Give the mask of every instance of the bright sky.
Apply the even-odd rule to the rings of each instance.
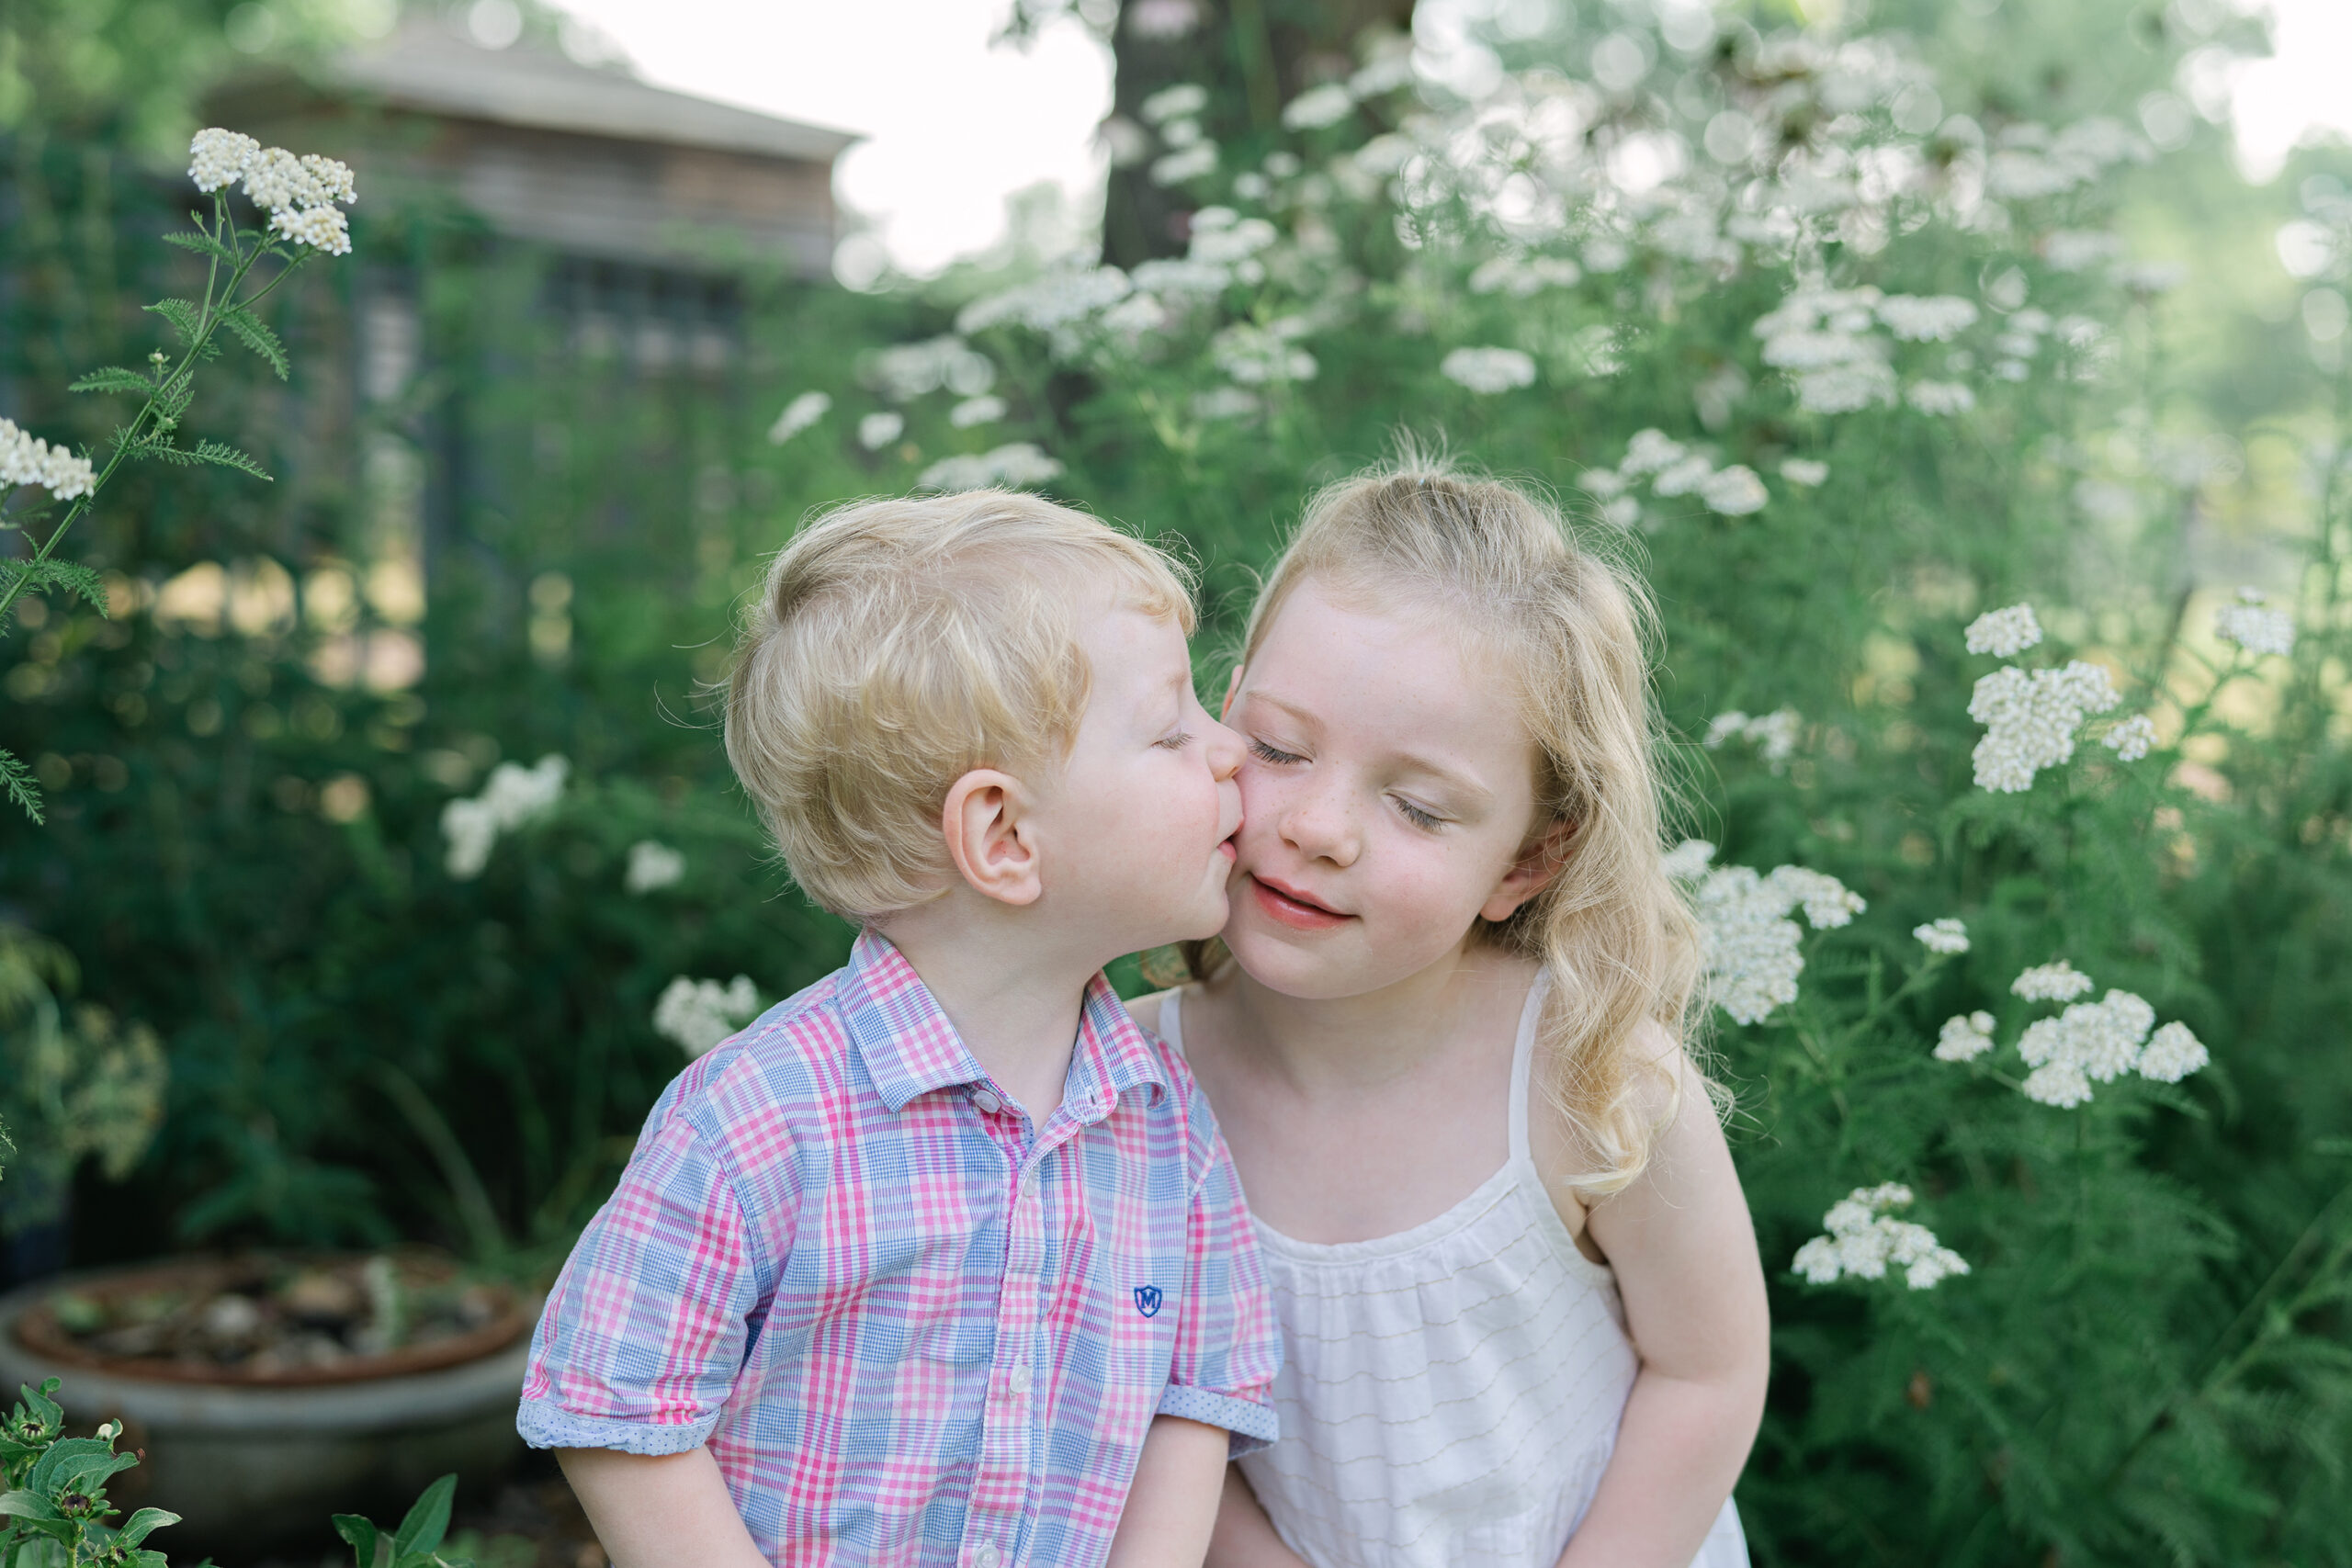
[[[616,41],[650,82],[869,136],[841,163],[837,192],[843,202],[877,221],[882,241],[901,269],[927,274],[1003,237],[1006,196],[1044,180],[1057,183],[1082,205],[1095,199],[1103,170],[1093,135],[1111,101],[1109,55],[1074,21],[1059,23],[1026,49],[989,47],[1011,0],[557,0]],[[2301,135],[2323,126],[2352,138],[2352,0],[2239,0],[2275,17],[2277,58],[2233,67],[2225,78],[2245,170],[2267,179]]]

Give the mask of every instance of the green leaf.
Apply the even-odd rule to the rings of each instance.
[[[288,362],[282,344],[271,329],[244,305],[232,305],[223,312],[222,321],[249,349],[266,360],[281,381],[288,378]]]
[[[46,1427],[53,1428],[62,1424],[64,1412],[62,1406],[50,1397],[61,1387],[61,1380],[53,1377],[45,1380],[38,1389],[26,1385],[19,1385],[19,1391],[28,1410]]]
[[[141,1507],[133,1514],[119,1531],[119,1539],[129,1546],[137,1547],[155,1529],[181,1522],[182,1516],[156,1507]]]
[[[332,1517],[332,1521],[339,1536],[356,1550],[357,1568],[373,1568],[377,1556],[380,1531],[371,1520],[357,1515],[338,1514]]]
[[[432,1553],[446,1535],[458,1479],[453,1472],[438,1479],[424,1490],[392,1537],[395,1558]]]
[[[30,1521],[60,1520],[63,1517],[46,1497],[32,1490],[17,1490],[0,1495],[0,1516],[11,1516]]]
[[[192,457],[198,462],[235,468],[267,482],[274,482],[271,476],[250,456],[232,446],[214,441],[200,441],[193,451]]]
[[[135,371],[120,367],[106,367],[90,373],[71,384],[68,389],[74,392],[128,392],[144,396],[156,391],[155,382]]]
[[[146,311],[161,315],[169,322],[184,343],[194,344],[200,336],[201,309],[191,301],[176,299],[166,299],[143,308]]]
[[[234,253],[209,235],[199,231],[179,231],[161,235],[163,241],[187,250],[213,257],[234,265],[238,259]]]
[[[11,752],[0,749],[0,788],[37,825],[44,825],[43,795],[28,766]]]
[[[81,563],[52,558],[45,561],[12,561],[0,558],[0,585],[22,579],[34,590],[58,588],[81,597],[102,615],[108,615],[108,597],[102,579],[94,570]]]
[[[136,1454],[116,1454],[110,1443],[93,1438],[69,1438],[59,1441],[37,1462],[26,1483],[29,1489],[53,1497],[74,1489],[88,1494],[97,1492],[111,1476],[140,1463]]]

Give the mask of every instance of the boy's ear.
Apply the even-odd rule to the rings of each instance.
[[[1504,920],[1549,885],[1568,861],[1578,825],[1570,819],[1553,822],[1522,851],[1479,909],[1480,917],[1492,924]]]
[[[1242,664],[1237,664],[1233,669],[1219,715],[1220,722],[1229,716],[1231,708],[1237,699],[1246,667]]]
[[[1020,780],[996,770],[978,769],[962,775],[948,790],[941,826],[948,855],[961,879],[982,896],[1017,908],[1034,903],[1042,893],[1041,854],[1027,816],[1031,803]]]

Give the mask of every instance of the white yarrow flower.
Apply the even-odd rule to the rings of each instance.
[[[2155,1081],[2176,1083],[2210,1064],[2210,1055],[2186,1025],[2174,1021],[2156,1030],[2140,1056],[2137,1068],[2142,1077]]]
[[[1440,367],[1442,375],[1475,392],[1490,396],[1532,384],[1537,369],[1532,357],[1519,350],[1504,347],[1466,347],[1454,349],[1444,356]]]
[[[799,394],[787,403],[767,433],[767,439],[773,445],[783,445],[812,426],[831,410],[833,399],[823,391],[810,390]]]
[[[1148,96],[1139,107],[1139,116],[1147,125],[1158,125],[1170,120],[1195,117],[1204,110],[1209,101],[1206,89],[1196,84],[1178,84],[1159,90]]]
[[[626,890],[634,895],[641,895],[676,885],[683,877],[686,867],[684,854],[669,846],[649,840],[637,841],[630,847],[624,882]]]
[[[1671,879],[1677,881],[1694,881],[1706,874],[1715,851],[1714,844],[1704,840],[1685,840],[1661,857],[1661,870]]]
[[[2214,632],[2221,639],[2236,644],[2253,655],[2291,655],[2296,637],[2295,624],[2286,612],[2267,607],[2259,589],[2240,588],[2238,604],[2219,609],[2214,617]]]
[[[967,399],[954,405],[949,413],[949,422],[954,428],[967,428],[1001,420],[1009,410],[1004,399],[989,393]]]
[[[758,992],[747,976],[738,975],[728,986],[707,979],[697,981],[685,976],[674,977],[657,1000],[651,1021],[656,1031],[676,1043],[689,1058],[701,1057],[758,1015],[762,1006]]]
[[[1290,130],[1310,130],[1329,127],[1343,119],[1353,110],[1355,100],[1348,86],[1338,83],[1328,83],[1308,90],[1291,101],[1282,111],[1282,123]]]
[[[1802,931],[1788,915],[1800,906],[1816,930],[1843,926],[1867,905],[1831,876],[1801,867],[1782,866],[1763,876],[1749,867],[1729,866],[1707,871],[1694,890],[1693,903],[1701,926],[1705,968],[1713,999],[1742,1024],[1758,1022],[1797,996],[1797,976],[1803,971]]]
[[[1974,688],[1968,715],[1988,729],[1973,752],[1975,784],[1997,793],[2018,793],[2031,788],[2038,771],[2064,763],[2073,754],[2075,734],[2087,714],[2109,711],[2120,700],[2105,668],[2077,660],[2060,669],[2029,671],[2010,665],[1981,679]]]
[[[1699,490],[1715,472],[1711,457],[1702,454],[1692,454],[1667,466],[1655,476],[1652,484],[1654,494],[1667,498],[1678,497]]]
[[[338,207],[318,206],[297,210],[281,210],[271,215],[270,229],[288,239],[332,255],[348,254],[351,249],[347,217]]]
[[[1781,477],[1792,484],[1805,488],[1816,487],[1826,481],[1829,472],[1828,464],[1815,459],[1789,458],[1779,467]]]
[[[2090,977],[2075,970],[2063,959],[2027,969],[2016,977],[2010,988],[2014,995],[2029,1000],[2069,1001],[2089,991],[2094,984]]]
[[[1955,918],[1944,918],[1916,927],[1911,934],[1931,952],[1942,954],[1964,953],[1970,950],[1970,942],[1963,922]]]
[[[1699,485],[1700,499],[1710,509],[1724,515],[1744,515],[1761,510],[1769,502],[1770,494],[1759,477],[1747,466],[1734,465],[1713,474]]]
[[[2091,1086],[2082,1068],[2072,1061],[2061,1059],[2048,1062],[2033,1070],[2021,1086],[2021,1092],[2031,1100],[2061,1109],[2069,1109],[2086,1102],[2092,1098]]]
[[[1218,163],[1218,151],[1214,142],[1202,141],[1166,155],[1157,160],[1150,165],[1149,175],[1154,184],[1163,186],[1180,185],[1215,171]]]
[[[1878,317],[1896,338],[1912,342],[1950,341],[1978,320],[1979,309],[1968,299],[1951,296],[1917,297],[1896,295],[1880,299],[1875,307]]]
[[[2120,760],[2128,762],[2143,759],[2154,749],[2159,739],[2154,723],[2149,716],[2143,714],[2130,716],[2109,729],[2102,739],[2103,743],[2116,751]]]
[[[1833,414],[1856,412],[1872,405],[1892,405],[1896,400],[1897,382],[1892,368],[1874,361],[1860,361],[1804,372],[1794,377],[1798,403],[1806,412]]]
[[[1971,388],[1957,382],[1931,380],[1921,380],[1912,384],[1905,395],[1911,405],[1921,412],[1936,416],[1948,416],[1971,412],[1975,406],[1975,399]]]
[[[452,799],[445,807],[439,826],[447,843],[446,867],[451,877],[464,881],[481,874],[500,834],[514,830],[551,810],[560,797],[571,766],[562,755],[549,754],[530,769],[511,761],[497,765],[478,797]]]
[[[1933,1055],[1939,1060],[1956,1063],[1973,1060],[1991,1050],[1994,1044],[1992,1035],[1995,1021],[1990,1013],[1980,1010],[1970,1014],[1954,1016],[1943,1023]]]
[[[237,181],[261,150],[261,145],[254,138],[219,128],[210,128],[198,131],[191,141],[189,175],[200,191],[212,192]]]
[[[950,493],[992,488],[1024,490],[1047,481],[1063,473],[1063,465],[1030,442],[1006,444],[983,454],[950,456],[929,466],[918,479],[918,487]]]
[[[2020,604],[1984,614],[1970,624],[1965,632],[1965,647],[1969,653],[1988,654],[2009,659],[2040,644],[2043,635],[2030,604]]]
[[[1688,448],[1654,428],[1646,428],[1636,433],[1630,440],[1626,456],[1618,466],[1618,473],[1629,479],[1655,473],[1682,460],[1688,454]]]
[[[876,450],[898,439],[905,429],[905,417],[894,411],[881,411],[863,416],[857,427],[857,439],[866,450]]]
[[[93,462],[74,455],[62,444],[53,446],[5,418],[0,418],[0,495],[19,485],[35,485],[49,489],[56,500],[68,501],[91,492],[96,484]]]
[[[1903,1268],[1906,1285],[1913,1290],[1928,1289],[1946,1278],[1971,1272],[1967,1261],[1942,1245],[1927,1227],[1892,1218],[1887,1211],[1906,1207],[1914,1201],[1912,1190],[1901,1184],[1890,1183],[1857,1190],[1827,1211],[1824,1224],[1827,1234],[1806,1242],[1794,1256],[1792,1266],[1812,1284],[1829,1284],[1843,1277],[1874,1280],[1884,1278],[1890,1265]]]

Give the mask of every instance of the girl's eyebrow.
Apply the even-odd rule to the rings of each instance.
[[[1461,796],[1464,807],[1487,804],[1493,798],[1493,792],[1469,773],[1413,751],[1391,752],[1386,759],[1406,770],[1430,777]],[[1257,688],[1244,686],[1240,701],[1258,700],[1283,711],[1311,730],[1320,728],[1318,721],[1306,710]]]

